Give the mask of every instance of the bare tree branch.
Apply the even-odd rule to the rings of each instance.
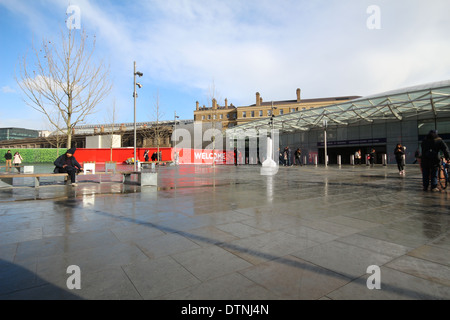
[[[89,115],[95,112],[95,108],[107,95],[112,87],[109,78],[109,68],[103,61],[95,62],[93,58],[95,50],[95,36],[91,47],[88,47],[88,35],[84,32],[77,32],[69,29],[67,33],[61,32],[61,38],[59,44],[43,39],[41,48],[32,47],[34,59],[29,60],[25,55],[21,62],[19,79],[16,75],[16,81],[24,94],[25,102],[34,109],[44,114],[52,125],[60,132],[65,132],[67,139],[67,148],[71,147],[73,129],[76,125],[84,122]],[[29,65],[30,60],[33,64]]]

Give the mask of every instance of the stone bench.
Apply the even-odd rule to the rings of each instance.
[[[13,180],[16,178],[34,178],[34,186],[35,188],[40,186],[40,179],[44,177],[64,177],[64,181],[67,182],[68,178],[68,174],[66,173],[25,173],[21,174],[0,174],[0,181],[1,181],[6,184],[13,186]]]
[[[81,173],[77,176],[94,176],[100,175],[100,184],[101,182],[101,175],[122,175],[122,183],[127,184],[133,183],[132,178],[133,175],[138,175],[137,184],[141,186],[157,186],[157,173],[146,172],[138,171],[119,171],[115,172],[105,172],[87,173],[85,174]],[[44,177],[64,177],[64,182],[67,183],[69,177],[67,173],[26,173],[22,174],[0,174],[0,181],[8,185],[13,186],[13,180],[16,178],[34,178],[34,187],[36,188],[40,186],[40,179]]]

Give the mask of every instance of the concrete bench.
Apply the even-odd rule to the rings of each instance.
[[[137,181],[138,185],[143,186],[156,186],[157,184],[157,173],[150,172],[136,171],[122,171],[118,172],[115,173],[119,174],[122,174],[123,178],[123,183],[130,183],[132,182],[131,177],[133,175],[137,175],[138,177]]]
[[[92,173],[80,174],[77,176],[90,176],[99,175],[100,183],[102,183],[101,178],[102,176],[106,175],[110,176],[115,175],[122,175],[122,183],[127,184],[133,184],[132,177],[133,175],[137,175],[137,184],[141,186],[157,186],[157,173],[138,171],[128,171],[102,172],[98,172]]]
[[[21,165],[17,166],[14,165],[10,167],[2,166],[0,166],[0,168],[5,168],[5,170],[9,168],[9,169],[15,169],[20,173],[33,173],[34,171],[34,166],[25,165]],[[14,170],[10,170],[12,171]]]
[[[127,184],[133,183],[132,178],[133,175],[137,175],[137,184],[141,186],[157,186],[157,173],[144,172],[138,171],[119,171],[115,172],[105,172],[87,173],[85,174],[81,173],[77,176],[89,176],[100,175],[100,184],[101,182],[101,175],[113,175],[117,174],[122,175],[122,183]],[[64,177],[64,182],[67,183],[69,177],[67,173],[25,173],[21,174],[0,174],[0,181],[8,185],[13,186],[13,180],[16,178],[34,178],[34,187],[36,188],[40,186],[40,179],[47,177]]]
[[[0,181],[9,185],[13,186],[13,182],[14,178],[34,178],[34,186],[35,188],[40,186],[40,179],[44,177],[64,177],[64,181],[67,182],[68,178],[68,174],[66,173],[24,173],[22,174],[0,174]]]
[[[139,162],[140,167],[141,171],[142,169],[149,166],[150,165],[153,170],[155,167],[155,165],[163,165],[175,163],[174,162],[170,160],[171,161],[153,161],[143,162]]]

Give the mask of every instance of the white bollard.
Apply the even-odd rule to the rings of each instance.
[[[382,157],[383,166],[387,166],[387,154],[383,154]]]

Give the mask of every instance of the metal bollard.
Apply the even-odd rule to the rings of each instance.
[[[303,165],[307,165],[308,164],[307,161],[307,156],[304,156],[303,159]]]
[[[355,157],[356,156],[352,155],[350,157],[350,164],[354,166],[355,164]]]
[[[382,156],[382,160],[383,166],[387,166],[387,154],[383,154]]]
[[[318,162],[317,155],[315,155],[314,158],[314,164],[317,168]]]
[[[341,165],[341,155],[338,155],[337,158],[337,162],[340,167]]]

